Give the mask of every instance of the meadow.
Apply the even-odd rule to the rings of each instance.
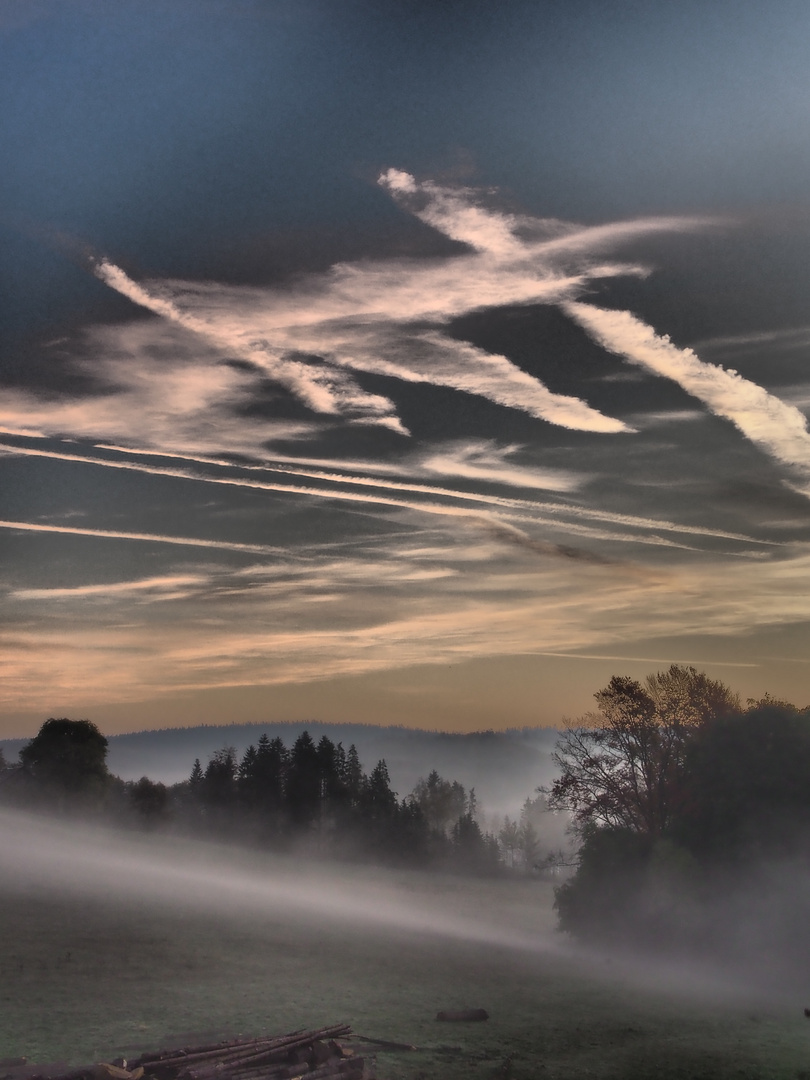
[[[329,875],[278,858],[198,848],[209,876],[172,877],[166,867],[179,858],[176,841],[150,880],[166,879],[166,890],[140,886],[148,843],[132,840],[134,857],[108,858],[92,836],[84,853],[64,855],[78,870],[69,880],[20,870],[21,843],[0,865],[0,1056],[78,1063],[130,1056],[154,1048],[232,1035],[275,1033],[345,1021],[359,1034],[416,1045],[412,1052],[373,1050],[380,1080],[527,1080],[531,1078],[756,1078],[810,1078],[810,1025],[794,992],[784,997],[738,979],[729,981],[572,949],[555,931],[550,880],[485,880],[342,867],[330,889]],[[217,890],[249,873],[251,881],[304,878],[303,902],[264,902],[255,888],[250,903],[240,904],[237,886],[226,904]],[[438,1023],[436,1011],[468,1006],[488,1009],[490,1020],[478,1024]],[[88,851],[97,851],[96,871],[86,871],[82,860]]]

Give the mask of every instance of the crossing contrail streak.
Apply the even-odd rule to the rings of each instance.
[[[96,537],[142,541],[158,543],[219,549],[265,554],[281,554],[283,550],[272,546],[213,540],[114,530],[106,530],[63,525],[0,520],[0,528],[23,531],[49,533],[69,534]]]
[[[691,525],[683,525],[663,519],[647,518],[571,505],[463,491],[430,485],[306,468],[297,463],[250,465],[215,458],[112,446],[98,446],[119,454],[160,457],[244,471],[265,472],[316,479],[336,485],[351,485],[407,492],[482,504],[505,511],[517,520],[541,522],[540,514],[553,515],[553,520],[546,519],[546,523],[591,535],[594,530],[564,521],[563,517],[573,517],[648,531],[652,530],[730,540],[769,547],[780,546],[777,541],[760,539],[743,534]],[[209,483],[393,506],[450,516],[466,516],[463,508],[444,507],[440,504],[319,488],[250,480],[238,477],[210,477],[189,470],[127,461],[115,461],[64,452],[6,445],[0,446],[0,453],[37,456]],[[667,541],[654,536],[599,533],[606,538],[667,545]],[[480,516],[480,512],[469,509],[466,514]],[[531,518],[513,512],[526,511]]]

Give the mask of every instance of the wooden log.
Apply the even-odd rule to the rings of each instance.
[[[281,1059],[261,1065],[248,1072],[240,1072],[238,1076],[239,1080],[271,1080],[275,1077],[285,1077],[290,1067],[301,1072],[301,1063],[292,1063],[285,1057]],[[218,1080],[235,1080],[235,1074],[225,1071],[218,1073]]]
[[[309,1045],[320,1040],[348,1036],[351,1032],[350,1026],[343,1024],[284,1037],[271,1047],[264,1048],[256,1052],[244,1053],[223,1059],[222,1064],[228,1067],[230,1073],[237,1076],[245,1066],[254,1066],[266,1060],[270,1061],[278,1057],[280,1053],[288,1053],[295,1049]]]
[[[235,1053],[230,1053],[222,1060],[229,1063],[247,1060],[257,1054],[268,1052],[284,1046],[297,1046],[309,1044],[321,1039],[325,1039],[348,1035],[351,1030],[349,1025],[339,1024],[320,1029],[299,1031],[272,1040],[272,1045],[254,1048],[243,1048]]]
[[[219,1060],[229,1052],[233,1052],[235,1043],[211,1048],[198,1050],[194,1048],[186,1048],[160,1051],[142,1055],[132,1063],[147,1068],[157,1067],[166,1068],[175,1068],[185,1064]]]
[[[333,1050],[327,1042],[320,1040],[316,1040],[311,1047],[313,1065],[320,1066],[334,1058],[339,1059],[340,1055],[336,1055]]]
[[[157,1055],[145,1055],[139,1062],[168,1065],[207,1061],[215,1062],[229,1057],[252,1053],[262,1048],[270,1047],[283,1042],[290,1038],[308,1034],[301,1029],[287,1035],[277,1036],[267,1036],[233,1040],[203,1048],[188,1047],[178,1050],[164,1051]]]
[[[256,1038],[241,1037],[231,1040],[224,1040],[214,1044],[209,1044],[198,1047],[173,1048],[144,1053],[131,1064],[144,1065],[155,1062],[167,1063],[172,1060],[194,1056],[204,1057],[210,1055],[214,1056],[231,1048],[252,1044],[256,1042]]]
[[[347,1025],[335,1025],[329,1028],[312,1031],[301,1030],[282,1036],[235,1040],[202,1049],[186,1048],[180,1051],[161,1052],[157,1055],[145,1055],[131,1063],[133,1067],[141,1065],[158,1066],[162,1069],[175,1068],[183,1069],[187,1066],[209,1064],[213,1066],[217,1064],[229,1064],[249,1060],[287,1045],[293,1041],[297,1043],[311,1041],[320,1037],[329,1037],[334,1033],[345,1034],[350,1030]]]
[[[283,1036],[236,1039],[202,1047],[148,1053],[129,1063],[128,1067],[106,1063],[69,1070],[62,1067],[11,1065],[8,1071],[21,1080],[144,1080],[144,1069],[148,1074],[146,1080],[156,1076],[160,1080],[287,1080],[295,1076],[326,1080],[332,1076],[352,1080],[362,1077],[364,1059],[355,1057],[333,1040],[338,1037],[351,1037],[351,1028],[346,1023],[313,1030],[298,1030]]]
[[[294,1056],[301,1053],[301,1059],[267,1064],[251,1071],[239,1073],[239,1080],[291,1080],[302,1075],[308,1080],[312,1077],[320,1077],[322,1073],[336,1076],[346,1074],[350,1077],[362,1075],[362,1058],[356,1058],[350,1050],[330,1052],[327,1044],[320,1043],[326,1048],[327,1057],[319,1062],[315,1052],[307,1054],[303,1052],[306,1048],[301,1048]],[[220,1080],[233,1080],[234,1074],[224,1071],[219,1074]]]

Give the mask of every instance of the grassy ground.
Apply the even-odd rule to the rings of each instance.
[[[361,1034],[416,1044],[417,1053],[377,1053],[376,1072],[384,1080],[526,1080],[530,1078],[735,1078],[810,1078],[810,1024],[796,1007],[713,1006],[635,987],[604,961],[596,973],[583,962],[560,956],[526,956],[500,947],[409,936],[379,929],[359,932],[340,925],[314,927],[288,918],[185,913],[143,901],[111,906],[92,900],[5,891],[0,888],[0,1057],[24,1055],[32,1061],[84,1062],[137,1053],[171,1043],[235,1034],[275,1033],[345,1021]],[[471,882],[398,875],[401,889],[440,898],[454,911],[485,909],[499,913],[507,925],[532,917],[541,925],[551,923],[550,886],[542,883]],[[477,1024],[441,1024],[433,1019],[438,1009],[486,1007],[491,1020]]]

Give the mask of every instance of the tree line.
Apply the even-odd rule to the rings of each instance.
[[[263,735],[240,756],[232,746],[214,752],[205,766],[196,758],[186,781],[168,786],[145,777],[128,783],[110,774],[106,764],[107,741],[92,722],[51,718],[20,752],[20,766],[8,767],[0,759],[0,797],[7,803],[59,813],[92,812],[118,824],[153,830],[169,829],[195,835],[255,844],[274,850],[342,858],[371,858],[385,863],[440,868],[483,874],[535,869],[541,858],[538,821],[545,808],[544,796],[526,799],[519,822],[506,818],[497,835],[481,828],[475,791],[432,770],[404,799],[392,790],[387,763],[381,759],[367,774],[353,743],[348,749],[324,736],[316,743],[306,730],[288,748],[281,739]]]

